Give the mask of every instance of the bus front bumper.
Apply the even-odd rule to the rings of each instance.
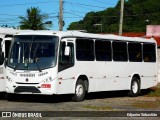
[[[36,85],[27,85],[23,84],[25,85],[20,85],[18,86],[9,84],[9,85],[6,86],[6,92],[8,93],[23,94],[40,94],[47,95],[51,95],[55,94],[55,92],[54,87],[50,84],[43,84],[35,86]]]

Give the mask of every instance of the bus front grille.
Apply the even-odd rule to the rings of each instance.
[[[26,92],[37,93],[41,93],[40,90],[33,86],[19,86],[15,88],[14,92],[17,93],[22,92]]]

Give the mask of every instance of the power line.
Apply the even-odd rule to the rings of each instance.
[[[70,2],[65,2],[66,4],[70,4],[72,7],[73,5],[76,6],[86,9],[93,11],[95,11],[95,7],[96,8],[100,8],[103,9],[101,8],[105,9],[107,7],[102,7],[89,5],[82,4],[78,3]],[[93,8],[94,8],[94,9],[90,9]]]
[[[4,19],[3,17],[1,21],[0,19],[0,24],[8,24],[15,23],[19,23],[18,17],[17,19],[15,18],[10,18]],[[135,16],[133,17],[146,16],[153,15],[158,13],[159,12],[155,12],[153,13],[141,14],[127,15],[124,14],[124,17],[132,17]],[[75,16],[66,16],[63,18],[67,19],[80,18],[85,18],[82,16],[78,15],[71,12],[64,12],[67,13],[74,15]],[[120,16],[118,15],[113,16],[115,15],[111,16],[87,16],[90,17],[94,17],[92,18],[97,17],[98,17],[101,18],[99,17],[104,18],[113,18],[114,17],[115,18]],[[58,19],[58,15],[56,16],[48,16],[47,20],[48,19],[49,19],[53,18]],[[4,14],[0,14],[1,15],[13,16],[17,16],[18,15]],[[57,12],[53,13],[48,14],[50,15],[53,14],[57,14]],[[75,11],[78,12],[80,11]],[[160,12],[159,13],[160,15]]]
[[[0,14],[2,16],[14,16],[18,17],[21,16],[25,16],[23,15],[19,15],[7,14]],[[56,13],[50,13],[46,15],[57,14],[58,14],[58,12],[54,12]]]
[[[4,22],[2,23],[6,22],[7,23],[11,21],[19,21],[19,18],[9,18],[5,19],[3,18],[1,19],[0,17],[0,23]],[[64,18],[72,19],[73,18],[83,18],[85,17],[69,12],[65,12],[63,13],[68,13],[73,15],[75,16],[64,16]],[[157,12],[155,13],[146,14],[142,14],[128,15],[124,15],[124,17],[136,17],[143,16],[147,16],[155,14],[157,14]],[[89,16],[87,17],[97,18],[95,17],[99,18],[97,17],[102,18],[116,18],[121,16],[117,15],[114,15],[116,16]],[[48,16],[47,20],[48,19],[54,18],[58,19],[58,16]]]
[[[0,24],[4,24],[15,23],[19,23],[20,21],[20,19],[16,18],[2,19],[2,21],[0,17]],[[58,16],[50,16],[46,19],[57,18],[58,20]]]
[[[84,17],[79,15],[69,12],[65,12],[63,13],[68,13],[74,15],[75,16],[82,17]]]
[[[99,8],[103,8],[103,9],[107,7],[96,6],[94,5],[83,4],[74,2],[68,2],[64,1],[67,3],[79,5],[84,6],[91,7],[93,7],[96,8],[94,7]]]
[[[85,14],[87,13],[85,12],[73,10],[70,11],[73,12]]]
[[[97,0],[92,0],[98,2],[105,4],[112,5],[116,5],[114,4],[108,3],[103,1]]]
[[[138,16],[136,17],[143,16],[147,16],[155,14],[156,14],[159,12],[153,12],[155,13],[151,13],[147,14],[149,13],[145,14],[141,14],[127,15],[124,14],[124,17],[131,17],[136,16],[134,17]],[[77,14],[75,14],[71,12],[65,12],[63,13],[68,13],[73,15],[78,17],[74,17],[70,16],[64,18],[81,18],[85,16],[81,16]],[[119,17],[119,15],[114,15],[116,16],[112,15],[114,16],[87,16],[90,17],[101,17],[106,18]],[[50,15],[48,17],[48,19],[51,18],[58,18],[58,15],[56,16],[51,16],[52,14],[56,14],[58,13],[50,13],[46,15]],[[13,17],[15,18],[11,17],[13,18],[9,18],[5,19],[3,18],[1,19],[0,17],[1,21],[4,20],[14,20],[14,19],[18,20],[20,18]],[[17,17],[21,15],[4,14],[0,14],[0,15],[13,16],[17,16]],[[73,12],[80,12],[78,11],[74,11],[73,9]],[[160,14],[160,11],[159,13]]]
[[[15,21],[19,21],[20,23],[20,19],[16,18],[11,19],[13,18],[11,18],[7,19],[9,18],[5,19],[1,19],[0,17],[0,22],[6,22]],[[46,19],[57,18],[58,18],[58,16],[50,16]]]
[[[93,11],[93,9],[79,5],[75,5],[76,6],[86,9]],[[73,6],[73,4],[71,3],[66,3],[68,4],[72,6]]]
[[[57,1],[47,1],[45,2],[41,2],[29,3],[17,4],[4,5],[0,5],[0,7],[7,7],[10,6],[8,7],[17,6],[25,5],[34,4],[41,4],[53,2],[59,2]]]

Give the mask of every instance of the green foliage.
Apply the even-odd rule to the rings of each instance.
[[[160,0],[126,0],[124,7],[124,14],[123,31],[126,32],[145,32],[146,30],[146,25],[150,25],[148,24],[155,25],[160,24]],[[100,33],[101,31],[100,25],[95,27],[92,25],[97,24],[101,24],[103,25],[102,29],[103,33],[113,33],[118,32],[119,27],[120,9],[120,0],[119,0],[117,4],[114,8],[109,8],[102,11],[96,12],[91,12],[87,13],[83,20],[77,21],[79,22],[74,22],[69,25],[68,30],[86,30],[89,32],[96,33]]]
[[[49,26],[50,28],[52,24],[53,23],[47,24],[43,21],[48,18],[48,15],[45,14],[41,14],[41,12],[39,8],[32,7],[29,9],[27,9],[27,13],[26,17],[20,16],[18,17],[21,19],[20,24],[20,28],[23,29],[39,30],[44,30],[48,28]]]
[[[158,85],[149,89],[150,90],[148,94],[146,95],[149,97],[160,97],[160,84],[158,84]]]

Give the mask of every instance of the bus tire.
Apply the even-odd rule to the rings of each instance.
[[[133,77],[131,83],[131,85],[130,90],[128,94],[130,97],[134,97],[138,96],[138,95],[140,92],[140,84],[139,79],[138,79],[135,77]]]
[[[72,96],[72,100],[76,102],[83,101],[86,93],[85,85],[83,80],[79,79],[76,84],[75,89],[75,93],[73,97]]]

